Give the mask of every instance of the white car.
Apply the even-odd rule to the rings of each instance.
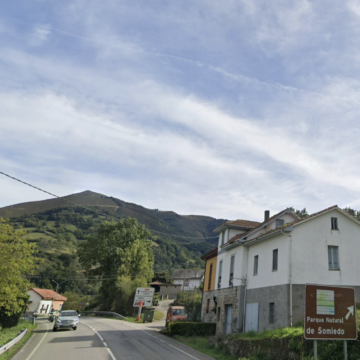
[[[79,322],[79,317],[78,313],[74,310],[65,310],[67,311],[62,311],[56,319],[54,324],[53,331],[55,331],[62,328],[64,329],[66,328],[76,330]]]

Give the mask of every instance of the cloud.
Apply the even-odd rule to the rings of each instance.
[[[283,3],[225,1],[221,4],[198,1],[187,7],[179,3],[157,5],[144,2],[117,2],[106,0],[101,4],[77,1],[52,9],[52,18],[45,20],[32,15],[36,21],[16,28],[16,34],[2,33],[3,44],[0,62],[0,111],[1,169],[60,195],[88,189],[154,208],[173,210],[183,214],[194,213],[227,218],[261,219],[264,209],[276,211],[288,206],[316,211],[336,203],[359,205],[360,184],[357,166],[359,129],[357,124],[360,81],[356,74],[357,64],[347,61],[357,54],[346,41],[341,47],[333,43],[346,37],[352,26],[344,26],[344,34],[334,34],[332,26],[337,18],[335,12],[322,19],[318,4],[301,1],[295,4]],[[2,186],[17,200],[3,199],[3,205],[44,196],[39,193],[16,192],[17,186],[2,178]],[[23,36],[31,28],[30,36]]]
[[[51,26],[48,24],[38,24],[34,26],[33,27],[33,28],[29,36],[29,37],[28,41],[31,46],[40,46],[44,44],[48,39],[51,34]]]

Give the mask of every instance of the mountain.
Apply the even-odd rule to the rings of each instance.
[[[58,198],[40,201],[23,203],[0,208],[0,217],[9,219],[15,228],[22,227],[26,232],[27,239],[38,244],[39,254],[45,261],[33,281],[35,285],[51,288],[52,284],[49,280],[75,279],[81,270],[77,256],[77,243],[85,240],[87,236],[95,232],[99,224],[104,220],[119,219],[130,217],[136,218],[138,222],[145,225],[148,230],[152,231],[155,259],[155,272],[167,271],[171,273],[174,268],[203,268],[203,262],[199,257],[213,248],[217,242],[216,234],[211,231],[227,220],[195,215],[179,215],[172,211],[160,211],[156,209],[148,209],[136,204],[130,203],[90,191],[85,191],[80,193]],[[90,293],[96,288],[85,281],[81,281],[77,280],[67,280],[62,289]],[[164,234],[178,235],[183,237],[174,237]],[[196,237],[194,239],[184,237]]]
[[[111,197],[90,191],[85,191],[80,193],[70,195],[64,197],[40,201],[23,203],[0,208],[0,217],[7,218],[17,218],[21,216],[36,214],[56,209],[83,206],[93,209],[99,212],[119,219],[129,217],[136,218],[140,223],[145,225],[150,230],[154,230],[175,235],[194,237],[214,237],[215,235],[212,231],[222,223],[227,220],[214,218],[206,216],[192,215],[179,215],[172,211],[160,211],[157,209],[151,210],[136,204],[130,203]],[[209,239],[208,242],[214,242]]]

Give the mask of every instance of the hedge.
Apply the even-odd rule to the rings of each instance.
[[[170,322],[168,328],[168,332],[170,336],[176,335],[191,336],[210,336],[215,335],[216,329],[216,323],[212,323],[190,322],[186,322],[180,321],[182,322]]]

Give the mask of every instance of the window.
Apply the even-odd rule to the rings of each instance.
[[[278,249],[274,249],[273,252],[273,257],[272,270],[274,271],[278,270]]]
[[[274,303],[270,303],[269,306],[269,323],[274,323],[275,321],[275,308]]]
[[[219,264],[219,268],[218,281],[218,289],[222,288],[221,287],[221,281],[222,271],[222,267],[223,261],[221,260]]]
[[[337,219],[336,217],[332,217],[331,220],[331,229],[334,230],[338,230],[338,224]]]
[[[234,269],[235,256],[234,254],[231,258],[230,269],[229,286],[233,286]]]
[[[185,280],[184,282],[184,286],[187,286],[188,288],[189,284],[189,280]]]
[[[278,228],[284,225],[284,220],[282,219],[277,219],[276,222],[276,228]]]
[[[208,286],[208,290],[212,289],[211,288],[212,274],[213,267],[213,264],[210,265],[209,275]]]
[[[258,273],[258,255],[254,256],[254,275],[257,275]]]
[[[209,313],[210,303],[210,299],[207,299],[206,312],[207,313]]]
[[[224,243],[224,234],[222,231],[220,234],[220,242],[222,246]]]
[[[329,270],[339,270],[339,261],[338,250],[338,246],[328,246],[328,256]]]

